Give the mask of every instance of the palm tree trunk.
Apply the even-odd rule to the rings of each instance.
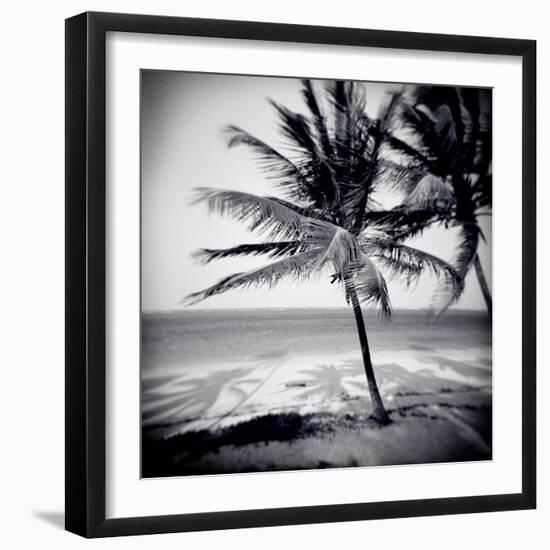
[[[364,367],[375,418],[380,424],[385,425],[389,424],[391,420],[386,410],[379,392],[373,368],[365,325],[360,305],[354,285],[351,281],[346,284],[349,298],[350,298],[355,317],[361,348]]]
[[[492,321],[492,298],[490,290],[482,268],[480,260],[477,252],[474,258],[474,264],[477,277],[485,300],[488,311],[489,316]]]

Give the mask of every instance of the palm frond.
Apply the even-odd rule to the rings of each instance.
[[[439,209],[448,210],[452,208],[456,201],[454,193],[454,189],[450,182],[437,177],[431,174],[427,174],[419,180],[417,184],[405,199],[400,207],[408,211],[417,210]]]
[[[297,253],[304,245],[303,241],[296,240],[292,241],[280,241],[261,243],[243,244],[224,249],[199,249],[192,255],[204,264],[209,263],[214,260],[239,256],[252,256],[265,255],[271,258],[275,258]]]
[[[442,315],[450,306],[458,300],[464,289],[465,278],[474,261],[481,233],[480,229],[475,222],[461,225],[460,236],[460,241],[457,251],[453,260],[453,265],[461,284],[455,293],[440,293],[439,297],[438,316]]]
[[[438,122],[437,118],[426,106],[415,104],[414,100],[411,102],[407,101],[400,104],[400,121],[404,128],[412,133],[412,137],[416,139],[416,144],[426,151],[426,154],[437,157],[440,153],[441,143],[438,130],[442,129]]]
[[[306,202],[312,202],[312,196],[316,188],[313,184],[319,164],[315,151],[312,156],[306,155],[305,159],[295,163],[288,157],[274,148],[241,129],[235,126],[227,126],[226,131],[231,135],[228,145],[232,147],[239,145],[247,145],[253,152],[258,160],[261,170],[281,188],[290,199]]]
[[[268,144],[250,134],[237,126],[229,125],[225,130],[230,136],[228,143],[229,148],[241,145],[249,146],[260,162],[262,168],[269,177],[279,179],[291,179],[295,178],[300,179],[302,176],[300,169],[287,157]]]
[[[287,208],[296,212],[304,217],[327,221],[330,222],[330,214],[324,210],[311,205],[303,206],[287,200],[277,197],[270,197],[270,200],[279,203]]]
[[[480,206],[490,206],[492,201],[492,180],[491,175],[492,141],[491,137],[492,119],[491,91],[486,89],[465,88],[456,91],[459,98],[464,130],[463,144],[464,168],[477,180],[475,201]]]
[[[323,153],[326,158],[330,158],[332,154],[332,147],[329,136],[325,118],[322,112],[310,79],[302,79],[302,94],[312,115],[314,124],[317,131],[322,148]]]
[[[286,107],[270,99],[271,104],[276,111],[279,117],[279,122],[280,128],[283,134],[287,139],[291,147],[302,151],[315,158],[319,158],[319,149],[312,133],[310,125],[307,119],[304,115],[292,111]]]
[[[391,126],[392,120],[395,114],[396,110],[401,103],[403,95],[403,90],[398,90],[390,93],[388,95],[385,102],[382,103],[378,117],[380,121],[380,131],[384,134]]]
[[[457,95],[459,101],[461,117],[463,125],[463,148],[465,167],[468,171],[472,170],[475,157],[477,144],[480,128],[479,96],[477,88],[458,88]]]
[[[391,94],[389,101],[381,108],[380,119],[374,124],[376,131],[371,151],[369,153],[369,161],[364,176],[360,182],[361,186],[352,216],[354,221],[352,231],[356,235],[363,229],[365,221],[365,216],[369,199],[376,186],[376,176],[379,170],[379,164],[382,159],[380,150],[383,144],[383,139],[386,129],[389,125],[400,96],[400,92],[396,92]]]
[[[415,189],[425,174],[426,173],[418,169],[414,166],[401,164],[385,158],[381,158],[378,163],[375,177],[376,187],[391,191],[396,191],[410,193]]]
[[[203,202],[207,204],[209,211],[223,215],[227,215],[237,220],[248,224],[248,229],[266,235],[271,240],[292,240],[298,238],[304,226],[308,222],[308,218],[299,213],[298,209],[292,209],[285,205],[283,201],[273,198],[260,196],[244,192],[211,188],[196,188],[193,204]]]
[[[414,163],[418,169],[422,169],[426,172],[431,173],[437,176],[445,176],[446,172],[440,170],[437,165],[434,158],[429,157],[414,146],[387,130],[384,134],[384,145],[391,151],[405,158],[403,159],[410,163]]]
[[[458,92],[458,88],[451,86],[416,86],[413,92],[414,101],[417,106],[425,106],[437,119],[441,114],[444,117],[438,121],[439,126],[437,131],[452,126],[456,139],[456,144],[461,148],[464,141],[464,125],[462,108]],[[444,106],[445,113],[437,111]]]
[[[479,113],[479,131],[476,145],[475,156],[473,160],[473,171],[481,176],[487,175],[491,173],[492,155],[492,91],[489,89],[478,89]]]
[[[337,228],[330,236],[326,235],[326,228],[320,228],[324,234],[321,238],[312,234],[311,241],[324,247],[324,253],[318,258],[317,267],[323,267],[327,262],[331,264],[336,273],[343,273],[347,270],[349,266],[357,262],[357,259],[360,253],[360,249],[357,241],[353,235],[343,228]],[[321,230],[317,234],[321,234]]]
[[[210,297],[224,293],[230,290],[260,286],[264,285],[271,288],[285,278],[289,277],[296,281],[303,281],[310,277],[316,265],[320,251],[319,249],[311,249],[299,254],[284,258],[262,267],[256,268],[246,272],[236,273],[222,279],[215,284],[201,291],[189,295],[180,302],[187,306],[196,304]]]
[[[452,223],[453,215],[453,209],[437,208],[429,208],[409,210],[400,206],[390,210],[369,211],[365,216],[365,222],[367,227],[373,229],[377,228],[382,229],[391,236],[392,239],[400,241],[412,237],[419,235],[430,226],[437,224],[443,224],[447,225]]]
[[[329,104],[333,107],[334,125],[334,135],[335,149],[339,156],[340,160],[346,157],[350,151],[356,150],[358,145],[364,144],[362,130],[369,126],[371,121],[366,114],[366,97],[363,86],[359,83],[337,80],[330,83],[326,86],[327,97]]]
[[[453,260],[453,264],[457,272],[463,277],[465,276],[471,266],[478,248],[479,240],[481,233],[479,226],[474,222],[462,224],[460,230],[460,241],[455,256]]]
[[[286,138],[291,149],[302,157],[299,168],[301,178],[293,183],[289,181],[282,183],[287,185],[291,193],[291,197],[322,209],[338,211],[339,205],[340,192],[329,157],[324,151],[323,144],[319,145],[313,132],[309,120],[304,115],[295,112],[271,100],[272,105],[278,113],[281,132]],[[322,124],[321,120],[314,116],[314,120],[318,126]],[[329,138],[327,135],[321,139]]]
[[[479,176],[473,185],[472,189],[473,191],[473,199],[475,202],[476,210],[483,209],[491,209],[492,205],[492,176],[490,173],[485,175]]]
[[[461,288],[462,279],[453,266],[434,255],[385,237],[369,237],[362,241],[363,250],[378,262],[391,273],[391,277],[409,286],[417,282],[422,273],[430,272],[443,282],[455,297]]]

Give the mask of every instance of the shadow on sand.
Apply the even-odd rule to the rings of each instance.
[[[192,377],[184,376],[174,378],[165,376],[146,380],[142,388],[142,420],[144,427],[152,432],[166,426],[174,426],[205,417],[209,410],[224,396],[230,404],[222,414],[215,417],[211,426],[212,427],[224,418],[234,413],[268,381],[280,365],[284,362],[285,353],[258,355],[251,363],[255,366],[216,371],[203,376]]]

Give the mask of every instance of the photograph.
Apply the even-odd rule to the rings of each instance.
[[[140,73],[141,327],[140,380],[141,478],[485,461],[493,459],[492,232],[492,88],[420,83],[360,81],[143,69]]]

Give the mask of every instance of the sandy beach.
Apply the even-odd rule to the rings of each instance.
[[[371,407],[351,311],[344,309],[192,311],[150,314],[143,317],[142,375],[143,477],[331,467],[368,466],[491,459],[492,366],[490,326],[483,312],[450,311],[435,323],[427,312],[397,312],[391,325],[370,317],[368,324],[373,363],[384,402],[393,422],[382,429],[370,415]]]

